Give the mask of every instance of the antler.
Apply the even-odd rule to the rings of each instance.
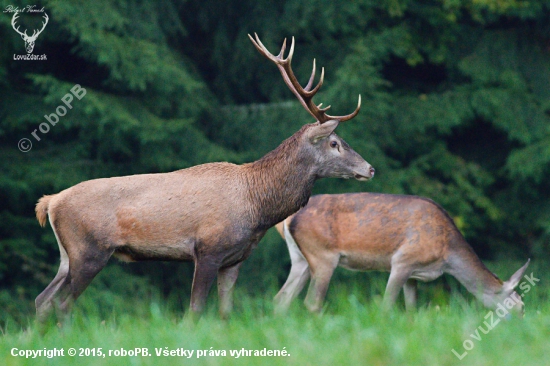
[[[316,106],[312,99],[323,84],[324,76],[324,68],[322,68],[320,80],[318,84],[312,89],[313,82],[315,77],[316,67],[314,58],[312,74],[305,88],[302,87],[296,78],[291,67],[291,62],[294,50],[294,37],[292,37],[292,41],[289,53],[286,59],[283,58],[286,47],[286,37],[283,43],[281,50],[278,56],[272,55],[262,43],[256,33],[255,34],[255,41],[250,34],[248,35],[254,45],[260,53],[275,63],[280,71],[286,84],[296,96],[300,102],[309,113],[322,124],[330,120],[336,120],[343,122],[351,119],[357,115],[360,109],[361,103],[361,96],[359,95],[358,105],[355,111],[349,115],[341,116],[331,116],[325,113],[331,106],[321,108],[322,103]]]
[[[22,36],[28,37],[27,33],[26,35],[26,29],[24,33],[23,34],[20,30],[19,32],[19,27],[18,25],[16,29],[16,24],[15,24],[17,19],[19,15],[20,14],[16,12],[12,18],[12,23],[11,21],[12,27],[16,32]]]
[[[32,36],[28,36],[26,32],[27,30],[24,32],[19,31],[19,27],[18,25],[16,29],[16,21],[19,15],[19,13],[15,13],[12,19],[12,23],[11,23],[14,30],[22,36],[24,36],[26,39],[33,40],[37,38],[39,34],[43,31],[48,23],[49,19],[48,14],[44,13],[45,22],[42,22],[42,28],[38,31],[39,30],[34,30]]]
[[[48,14],[44,13],[45,22],[41,23],[43,24],[42,29],[38,30],[40,31],[34,30],[33,34],[34,35],[30,37],[32,38],[37,38],[40,33],[44,30],[49,20]]]

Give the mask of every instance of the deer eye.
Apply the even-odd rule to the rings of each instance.
[[[338,143],[335,141],[331,141],[330,144],[331,147],[334,148],[338,147]]]

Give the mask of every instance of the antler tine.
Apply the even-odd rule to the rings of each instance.
[[[25,34],[26,37],[26,29],[24,33],[19,30],[19,26],[16,27],[16,21],[19,16],[19,13],[15,13],[13,17],[12,18],[12,23],[11,21],[12,27],[15,31],[21,35]]]
[[[269,52],[261,42],[258,36],[255,32],[256,41],[249,33],[248,36],[253,44],[259,52],[267,58],[275,62],[277,62],[275,57],[270,53]]]
[[[294,51],[295,41],[294,36],[292,36],[291,46],[289,52],[289,53],[285,61],[288,61],[289,67],[293,56]]]
[[[49,19],[48,15],[45,12],[44,15],[45,22],[42,22],[42,29],[38,30],[40,31],[36,30],[34,31],[38,34],[35,35],[38,36],[45,28],[48,23]],[[34,37],[34,34],[33,35]]]
[[[324,108],[321,108],[321,107],[323,103],[319,103],[321,104],[317,105],[317,109],[318,107],[319,111],[324,112],[331,108],[331,105],[328,106]]]
[[[312,73],[308,82],[305,88],[304,89],[305,91],[309,91],[313,83],[316,71],[316,59],[314,58],[313,62],[313,66]]]
[[[270,53],[260,40],[257,34],[254,33],[256,40],[249,34],[248,35],[250,39],[259,52],[267,58],[274,62],[278,65],[280,65],[287,61],[293,52],[293,46],[294,40],[292,43],[291,50],[289,56],[286,60],[282,58],[284,52],[286,48],[286,37],[283,43],[281,50],[278,56],[274,56],[274,55]]]
[[[286,38],[285,38],[279,54],[277,57],[278,58],[282,60],[283,58],[284,60],[284,52],[286,48]],[[258,37],[257,35],[256,33],[256,37]],[[265,46],[264,47],[265,49]]]
[[[351,119],[355,117],[359,112],[361,105],[361,95],[359,95],[357,108],[355,110],[353,113],[343,116],[333,116],[327,115],[325,114],[328,119],[330,120],[335,119],[333,120],[338,120],[341,122],[343,122]],[[324,109],[328,109],[328,107]]]
[[[319,82],[313,90],[304,90],[304,94],[305,94],[309,97],[313,97],[318,91],[323,84],[324,80],[324,66],[321,71],[321,76]],[[309,86],[309,83],[308,84]]]
[[[40,33],[42,32],[48,23],[49,19],[48,15],[45,12],[44,15],[45,22],[43,22],[43,26],[41,30],[40,29]]]

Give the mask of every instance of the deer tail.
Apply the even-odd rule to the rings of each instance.
[[[43,197],[39,199],[35,209],[37,219],[40,225],[40,226],[44,227],[46,224],[47,217],[48,213],[48,208],[50,201],[55,195],[44,195]]]

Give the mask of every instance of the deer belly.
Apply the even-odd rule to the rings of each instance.
[[[425,282],[429,282],[434,280],[441,276],[443,273],[442,267],[442,263],[438,261],[434,262],[434,263],[427,265],[421,267],[413,270],[409,278]]]
[[[155,245],[141,245],[134,243],[117,247],[113,255],[120,260],[128,262],[139,261],[189,261],[193,260],[192,246],[188,245],[185,245],[186,243]]]
[[[371,253],[342,252],[344,253],[340,253],[339,266],[350,270],[363,271],[375,270],[382,271],[390,271],[391,267],[391,259],[386,256],[370,254]]]

